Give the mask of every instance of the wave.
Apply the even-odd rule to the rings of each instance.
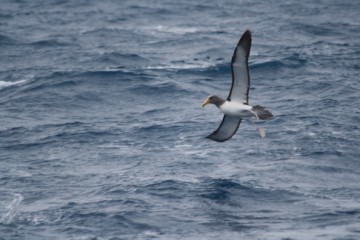
[[[160,196],[167,198],[182,198],[184,193],[185,192],[191,187],[192,183],[184,182],[176,180],[164,180],[158,182],[149,184],[141,188],[139,188],[140,191],[144,191],[149,193],[150,194]]]
[[[43,40],[35,41],[28,44],[35,47],[52,47],[52,48],[56,47],[60,47],[72,45],[70,43],[64,42],[54,39],[45,39]]]
[[[273,71],[284,67],[289,68],[297,68],[305,66],[307,62],[307,60],[303,58],[298,54],[292,54],[294,55],[284,57],[279,59],[273,59],[261,62],[262,61],[250,64],[250,68],[256,70],[256,71],[269,70]]]
[[[4,35],[1,35],[0,33],[0,48],[3,45],[9,45],[16,44],[17,42],[16,40]]]
[[[39,77],[35,79],[27,86],[21,92],[25,93],[37,91],[42,91],[45,89],[58,89],[68,87],[73,87],[78,86],[82,84],[110,84],[114,81],[122,83],[127,83],[131,81],[135,78],[139,76],[143,79],[148,77],[148,75],[135,72],[134,71],[116,68],[116,69],[101,70],[87,71],[58,71],[52,72],[47,75]],[[16,85],[22,84],[27,82],[27,80],[22,80],[20,81],[12,82],[0,81],[0,89],[11,86]]]
[[[103,62],[109,64],[117,64],[121,63],[122,66],[126,66],[131,65],[131,66],[135,65],[139,65],[139,63],[143,64],[148,60],[144,58],[137,54],[131,53],[111,52],[107,52],[102,54],[93,61],[98,62]]]
[[[145,83],[133,84],[129,89],[129,91],[135,94],[137,94],[145,96],[153,96],[155,95],[160,98],[161,97],[167,97],[165,98],[172,97],[170,98],[178,97],[182,97],[191,93],[192,91],[183,87],[182,87],[178,84],[173,82],[167,81],[168,82],[156,83],[158,84]]]
[[[14,86],[21,85],[27,82],[27,80],[21,80],[10,82],[12,81],[1,81],[0,79],[0,90],[1,90],[8,87]]]
[[[24,40],[17,40],[5,35],[1,35],[0,33],[0,47],[3,45],[16,45],[20,46],[23,45],[27,45],[35,47],[59,47],[73,45],[68,42],[61,41],[54,38],[55,39],[49,38],[51,39],[46,39],[35,41],[29,42],[23,39]]]
[[[143,29],[147,32],[149,32],[153,34],[160,33],[166,33],[171,34],[182,35],[196,33],[204,33],[215,32],[219,32],[221,31],[216,31],[208,27],[202,27],[202,28],[191,26],[176,26],[160,25],[156,25],[154,26],[144,27]]]
[[[223,62],[219,63],[215,63],[204,60],[194,59],[190,61],[175,61],[168,64],[159,65],[153,66],[155,65],[146,66],[144,70],[158,70],[163,71],[176,72],[182,74],[199,74],[207,76],[209,75],[214,77],[226,73],[231,74],[230,62],[228,63]]]
[[[203,192],[201,195],[203,198],[216,201],[224,201],[224,203],[228,203],[239,204],[246,199],[251,199],[251,201],[256,201],[267,200],[271,199],[272,203],[295,202],[299,198],[301,194],[299,193],[284,190],[267,188],[259,186],[259,187],[247,184],[242,184],[234,181],[230,179],[205,179],[203,186]]]
[[[193,69],[200,69],[204,66],[200,65],[197,65],[189,63],[187,63],[183,62],[182,64],[178,64],[160,65],[154,65],[145,67],[145,69],[152,70],[162,70],[177,71]]]
[[[185,61],[174,61],[169,64],[157,65],[150,65],[145,67],[146,70],[155,70],[175,72],[183,74],[198,75],[209,76],[213,79],[216,79],[216,77],[226,75],[224,74],[231,75],[231,65],[230,61],[226,61],[220,58],[215,60],[213,59],[207,58],[205,59],[193,59]],[[275,71],[284,68],[300,68],[305,66],[308,61],[303,57],[298,54],[294,53],[294,54],[280,58],[275,58],[254,62],[249,62],[249,67],[251,72],[253,71],[257,72],[266,71]]]
[[[36,148],[37,149],[55,146],[59,144],[68,144],[69,139],[74,143],[82,143],[89,142],[99,137],[109,137],[113,136],[117,137],[121,134],[117,130],[103,129],[100,127],[95,128],[91,124],[76,121],[70,122],[40,125],[29,128],[21,127],[17,127],[1,130],[0,131],[0,136],[8,139],[7,142],[2,145],[0,149],[15,150],[32,149]]]

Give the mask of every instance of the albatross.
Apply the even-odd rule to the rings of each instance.
[[[231,62],[232,78],[232,85],[227,99],[225,100],[218,96],[214,95],[209,96],[203,103],[201,107],[205,107],[208,104],[213,104],[221,110],[224,114],[223,120],[217,130],[216,130],[206,138],[219,142],[223,142],[229,140],[237,131],[241,123],[242,119],[254,117],[258,120],[266,120],[273,117],[272,113],[264,107],[259,105],[253,106],[249,106],[249,92],[250,82],[248,62],[252,39],[250,30],[246,30],[240,39],[234,51]],[[259,133],[262,138],[266,137],[264,128],[258,128]]]

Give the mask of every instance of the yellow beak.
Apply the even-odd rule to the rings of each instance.
[[[202,107],[204,107],[208,104],[210,103],[210,99],[208,98],[203,102]]]

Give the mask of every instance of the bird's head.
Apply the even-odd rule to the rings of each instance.
[[[210,96],[206,99],[205,100],[202,105],[202,107],[204,107],[208,104],[214,104],[218,107],[224,103],[226,101],[221,98],[217,96],[213,95],[212,95]]]

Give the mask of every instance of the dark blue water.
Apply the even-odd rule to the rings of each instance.
[[[2,0],[0,10],[0,239],[237,239],[275,240],[280,239],[335,239],[340,240],[360,239],[360,73],[360,6],[358,1],[234,1],[165,1],[22,1]],[[237,134],[230,141],[220,144],[204,138],[218,127],[223,115],[213,105],[202,110],[201,103],[210,93],[226,97],[230,88],[230,59],[236,43],[246,29],[253,31],[253,43],[250,58],[251,79],[250,104],[261,104],[270,109],[277,117],[267,122],[243,121]],[[261,139],[255,129],[261,126],[267,130],[267,139]]]

